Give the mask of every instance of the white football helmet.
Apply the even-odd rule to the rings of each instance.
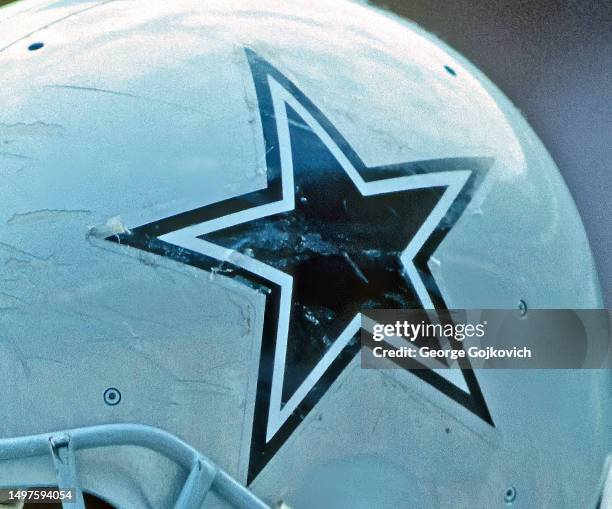
[[[306,0],[164,1],[24,0],[0,9],[0,374],[0,487],[51,486],[75,490],[74,508],[83,507],[83,492],[118,508],[287,507],[568,508],[594,508],[601,496],[601,472],[610,449],[611,375],[606,370],[418,372],[360,369],[357,338],[362,307],[487,308],[600,308],[602,300],[586,235],[571,197],[553,161],[518,111],[474,66],[423,29],[366,5],[340,0],[314,4]]]

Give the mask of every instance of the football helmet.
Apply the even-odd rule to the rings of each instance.
[[[600,494],[601,473],[610,445],[610,371],[413,371],[360,369],[357,338],[362,307],[405,308],[601,308],[602,300],[588,242],[574,203],[553,161],[520,113],[480,71],[437,38],[413,24],[363,4],[339,0],[314,5],[306,0],[162,1],[24,0],[0,9],[0,279],[0,371],[4,387],[0,395],[0,487],[51,486],[74,490],[78,505],[87,492],[117,508],[218,507],[439,507],[594,507]]]

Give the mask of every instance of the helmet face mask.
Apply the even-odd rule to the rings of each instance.
[[[319,11],[293,2],[269,2],[252,9],[248,3],[167,5],[153,2],[144,13],[139,4],[50,4],[45,12],[28,1],[7,10],[0,27],[13,15],[29,36],[1,35],[0,72],[7,80],[0,136],[14,145],[0,159],[7,181],[0,212],[5,223],[0,241],[3,316],[0,332],[0,366],[10,375],[1,404],[8,410],[2,438],[127,423],[155,427],[176,436],[269,503],[283,498],[307,508],[307,494],[328,478],[328,496],[342,506],[382,496],[368,476],[372,467],[423,488],[409,495],[414,505],[494,507],[509,482],[524,493],[529,507],[571,503],[594,496],[605,440],[594,416],[606,411],[609,377],[601,372],[476,372],[466,369],[459,376],[359,369],[357,336],[362,307],[515,308],[522,300],[531,308],[600,308],[601,298],[583,227],[555,165],[518,112],[472,65],[424,31],[364,6],[339,1]],[[178,496],[188,467],[150,450],[118,444],[77,453],[83,488],[121,507],[171,507]],[[0,473],[0,485],[55,482],[49,462],[38,460],[10,462]],[[551,416],[567,416],[567,405],[586,418],[574,424],[577,433],[595,437],[583,459],[575,455],[561,428],[550,427]],[[577,471],[591,480],[571,493],[538,488],[542,474],[554,467],[556,479],[568,479]],[[363,480],[351,495],[333,491],[347,476]],[[386,488],[390,502],[403,493],[400,480]],[[458,485],[481,486],[451,493],[446,488]],[[583,399],[580,388],[586,388],[596,401]],[[45,46],[27,51],[36,38]],[[555,455],[572,458],[560,467]],[[446,482],[435,474],[443,464]],[[28,22],[47,28],[26,30]]]

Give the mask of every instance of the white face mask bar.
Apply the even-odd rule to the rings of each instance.
[[[254,509],[270,509],[267,505],[246,488],[206,457],[176,437],[162,430],[148,426],[132,424],[114,424],[88,427],[50,433],[5,439],[0,441],[0,461],[13,460],[26,457],[38,457],[50,454],[53,460],[59,490],[74,490],[74,495],[71,500],[62,502],[65,509],[85,509],[82,489],[80,485],[75,452],[81,450],[120,445],[139,446],[159,453],[187,470],[189,473],[173,509],[190,509],[201,507],[208,493],[213,491],[221,498],[237,508]]]
[[[604,464],[603,479],[603,485],[599,502],[598,509],[612,509],[612,454],[609,454]]]

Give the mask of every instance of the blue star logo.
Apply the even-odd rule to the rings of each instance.
[[[428,267],[429,258],[464,211],[477,184],[491,162],[487,157],[463,157],[421,161],[368,168],[322,112],[286,77],[251,50],[246,50],[258,101],[266,154],[267,180],[266,188],[144,225],[108,239],[183,261],[206,270],[215,270],[265,291],[267,295],[247,481],[251,483],[359,351],[357,335],[361,327],[361,310],[367,308],[446,308],[443,297]],[[412,372],[491,425],[492,420],[474,373],[467,364],[462,371],[467,392],[433,371],[421,369]]]

